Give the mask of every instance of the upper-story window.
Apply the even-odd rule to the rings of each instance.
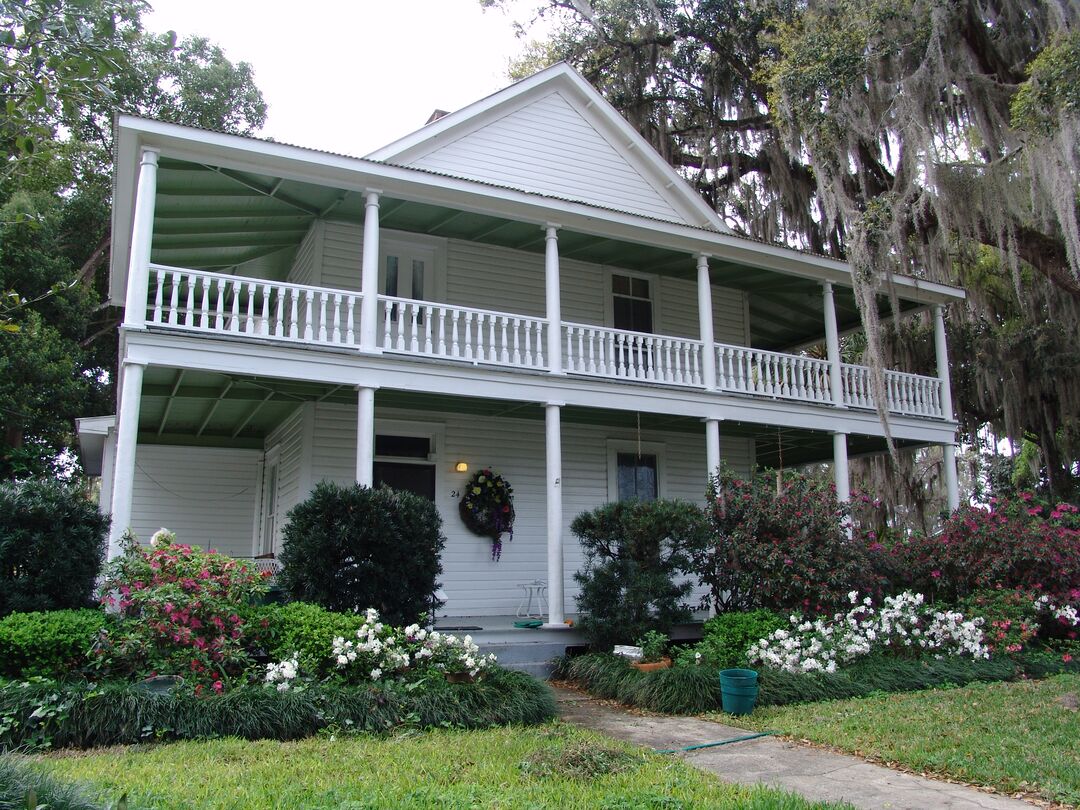
[[[648,278],[612,273],[611,278],[612,309],[613,319],[612,326],[617,329],[650,333],[654,331],[653,314],[652,283]]]

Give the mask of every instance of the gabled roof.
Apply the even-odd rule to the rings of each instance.
[[[704,200],[592,86],[566,63],[558,63],[464,108],[434,120],[422,128],[366,156],[390,164],[430,170],[449,175],[577,201],[727,233],[731,232]]]

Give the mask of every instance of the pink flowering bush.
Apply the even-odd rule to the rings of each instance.
[[[724,469],[711,481],[706,512],[712,534],[707,548],[695,554],[694,571],[710,590],[712,599],[720,611],[762,608],[811,614],[831,613],[845,605],[849,591],[877,592],[865,544],[848,538],[843,525],[850,517],[846,506],[838,503],[833,484],[799,472],[785,472],[778,493],[775,472],[763,470],[746,479]]]
[[[253,665],[245,647],[245,623],[241,616],[244,606],[266,591],[264,578],[243,562],[212,551],[206,552],[175,542],[171,534],[164,530],[155,534],[150,549],[129,541],[124,554],[110,565],[102,589],[105,609],[118,611],[120,621],[116,629],[103,633],[92,655],[92,663],[105,674],[144,677],[158,675],[180,676],[200,693],[205,690],[222,692]]]
[[[1025,491],[1016,499],[996,499],[989,508],[967,507],[959,509],[948,519],[941,534],[933,537],[915,536],[894,544],[889,551],[892,561],[891,568],[903,581],[892,583],[896,588],[909,587],[939,600],[954,601],[967,597],[978,591],[998,588],[1023,590],[1046,595],[1058,603],[1080,605],[1080,510],[1068,503],[1051,504]]]

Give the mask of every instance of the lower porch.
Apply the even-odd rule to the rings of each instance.
[[[444,521],[441,624],[481,627],[494,645],[544,637],[502,620],[519,612],[529,583],[544,582],[548,589],[542,613],[548,625],[561,627],[578,594],[573,576],[584,560],[569,526],[576,515],[621,497],[664,497],[703,502],[709,473],[719,461],[746,473],[756,466],[782,467],[831,460],[836,446],[834,432],[763,425],[729,419],[717,424],[719,436],[711,439],[705,420],[682,415],[507,400],[382,388],[372,393],[369,414],[356,387],[148,365],[137,392],[137,432],[129,474],[118,455],[115,426],[104,443],[102,502],[122,507],[125,487],[129,495],[127,516],[117,523],[145,541],[162,525],[174,530],[182,541],[241,557],[270,558],[279,551],[288,513],[323,479],[347,486],[370,474],[369,482],[416,490],[434,501]],[[497,471],[513,486],[517,520],[499,561],[492,560],[490,541],[469,532],[458,515],[458,498],[468,477],[483,467]],[[885,443],[877,436],[844,435],[844,448],[852,453],[882,452]]]

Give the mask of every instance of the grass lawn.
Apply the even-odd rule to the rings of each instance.
[[[387,738],[362,736],[318,737],[296,742],[222,740],[51,754],[35,760],[57,778],[91,784],[108,801],[127,791],[134,803],[170,810],[268,808],[283,810],[438,807],[443,808],[757,808],[798,809],[822,806],[774,790],[730,786],[683,763],[562,724],[538,727],[467,731],[452,730],[410,733]]]
[[[1080,806],[1080,719],[1075,700],[1080,694],[1080,674],[1065,674],[1043,680],[973,685],[961,688],[887,694],[858,699],[759,709],[743,719],[717,714],[715,719],[757,730],[773,729],[796,739],[805,739],[920,772],[930,772],[1009,793],[1023,791],[1058,802]]]

